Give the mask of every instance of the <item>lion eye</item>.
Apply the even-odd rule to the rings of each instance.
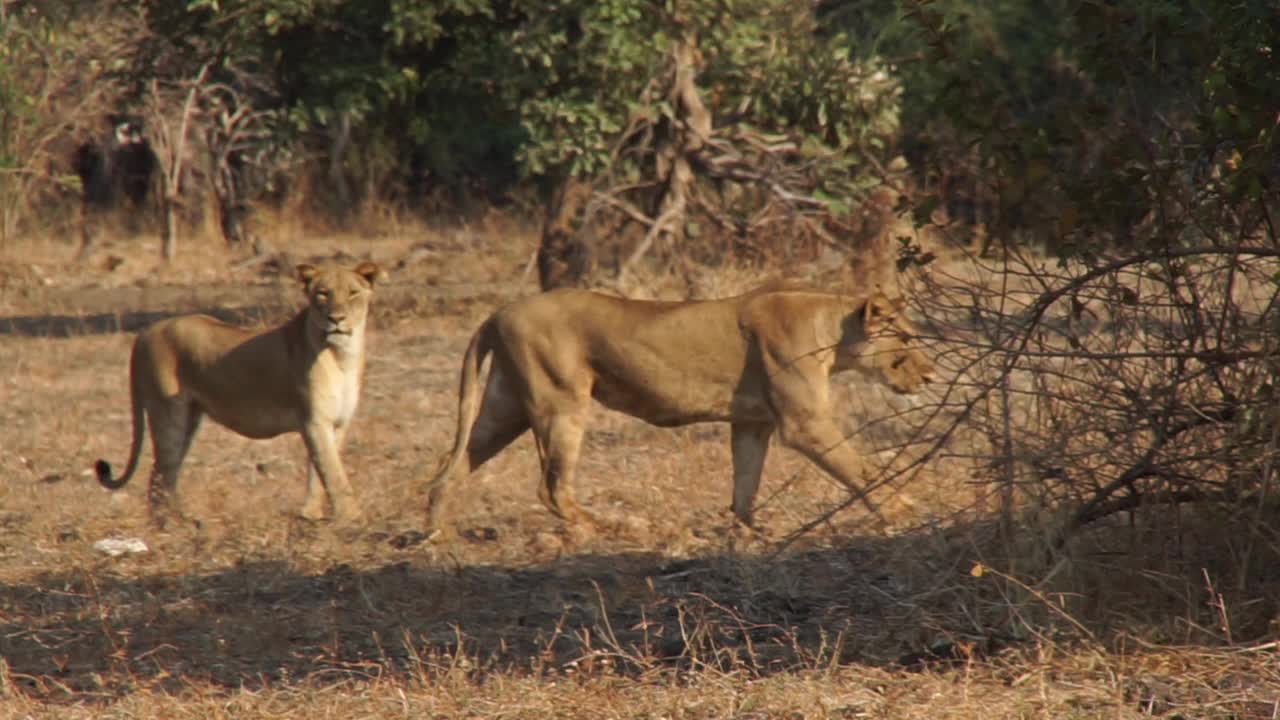
[[[900,367],[906,360],[906,356],[899,356],[892,362],[891,367],[895,369]]]
[[[360,294],[360,290],[356,289],[352,289],[349,294],[349,299],[353,299],[357,298]]]

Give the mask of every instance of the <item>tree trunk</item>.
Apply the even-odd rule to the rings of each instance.
[[[91,208],[89,202],[83,201],[80,208],[80,230],[81,242],[75,258],[77,263],[85,263],[92,255],[95,235],[100,212],[95,208]]]
[[[688,34],[672,47],[673,80],[668,99],[676,117],[670,124],[666,136],[657,149],[657,175],[664,184],[656,218],[643,239],[619,268],[618,283],[622,282],[630,268],[648,252],[656,240],[665,239],[674,250],[683,240],[690,191],[695,178],[691,159],[704,148],[712,132],[711,117],[701,99],[696,82],[699,57],[694,36]]]
[[[590,222],[587,210],[593,191],[591,184],[570,177],[560,184],[549,206],[536,257],[540,288],[545,291],[560,287],[581,286],[592,264],[593,253],[583,237],[583,225]]]
[[[162,94],[158,83],[152,80],[149,101],[153,115],[147,125],[156,129],[151,146],[159,161],[162,187],[161,201],[163,217],[162,244],[161,251],[164,261],[171,261],[175,257],[179,224],[177,215],[183,190],[182,186],[187,140],[193,124],[196,120],[196,100],[203,88],[210,66],[207,62],[187,85],[179,119],[176,129],[169,123],[167,115],[170,98]]]
[[[351,124],[349,112],[341,111],[330,129],[331,141],[328,174],[336,202],[339,221],[345,224],[350,218],[353,204],[352,194],[345,170],[345,160],[351,138]]]
[[[162,234],[162,257],[166,262],[170,261],[175,257],[178,232],[177,204],[168,186],[168,181],[166,177],[164,192],[162,198],[163,225]]]

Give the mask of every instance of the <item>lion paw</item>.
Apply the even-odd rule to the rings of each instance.
[[[335,508],[334,521],[339,524],[353,524],[362,520],[364,516],[363,511],[355,504],[347,505],[343,504]]]
[[[303,508],[298,515],[299,519],[314,523],[317,523],[326,520],[326,514],[323,508],[308,507]]]

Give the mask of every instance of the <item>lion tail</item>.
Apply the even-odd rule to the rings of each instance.
[[[486,321],[472,338],[464,357],[461,370],[455,443],[446,463],[432,485],[438,484],[448,478],[463,460],[466,454],[471,432],[478,415],[483,394],[479,379],[480,368],[486,357],[492,352],[494,328],[491,321]]]
[[[123,475],[119,479],[113,478],[111,465],[106,459],[99,459],[95,464],[95,470],[99,483],[110,490],[119,490],[133,477],[138,465],[146,429],[143,408],[142,378],[137,366],[138,360],[136,349],[131,358],[130,377],[130,386],[132,421],[132,442],[127,466]]]

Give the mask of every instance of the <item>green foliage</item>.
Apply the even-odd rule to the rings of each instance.
[[[15,168],[17,163],[16,149],[10,146],[16,138],[15,125],[31,112],[31,102],[18,81],[20,71],[18,66],[24,63],[24,54],[21,44],[24,33],[18,33],[8,25],[0,36],[0,173]]]
[[[274,136],[325,162],[341,120],[350,122],[352,143],[344,168],[355,186],[396,196],[421,179],[446,187],[483,183],[498,192],[524,179],[610,176],[615,183],[638,182],[654,167],[653,140],[680,118],[670,101],[673,42],[696,44],[697,85],[718,137],[741,143],[744,136],[796,145],[789,159],[831,209],[840,210],[878,180],[867,159],[885,161],[905,148],[928,189],[942,176],[969,176],[996,211],[998,232],[1025,226],[1065,253],[1105,238],[1129,242],[1136,225],[1166,211],[1171,200],[1198,192],[1207,200],[1197,222],[1220,222],[1229,207],[1265,199],[1275,181],[1276,107],[1280,105],[1280,65],[1276,61],[1280,19],[1269,0],[1206,4],[1185,0],[902,0],[824,0],[815,7],[782,0],[374,0],[360,3],[335,0],[124,0],[109,11],[130,22],[143,21],[124,65],[108,51],[81,50],[98,64],[82,76],[130,86],[139,98],[150,79],[183,80],[209,65],[211,79],[232,85],[277,119]],[[28,74],[46,65],[40,55],[75,46],[64,35],[86,4],[54,1],[11,11],[0,56],[0,163],[11,169],[21,154],[16,126],[40,112]],[[1163,230],[1143,242],[1183,243],[1187,222],[1162,222]]]
[[[592,177],[608,172],[619,182],[637,182],[654,162],[643,150],[645,137],[678,119],[663,79],[673,72],[670,55],[674,40],[692,39],[700,55],[698,85],[717,132],[731,136],[734,128],[797,143],[798,164],[807,164],[817,180],[818,195],[838,210],[874,181],[863,166],[861,152],[886,153],[898,126],[899,83],[879,62],[851,59],[847,36],[819,34],[811,8],[782,0],[734,0],[661,6],[641,0],[609,0],[605,2],[532,0],[521,5],[530,20],[510,39],[526,78],[515,93],[529,141],[521,147],[520,158],[527,173]]]
[[[22,144],[33,127],[47,120],[40,114],[52,88],[64,79],[56,77],[58,70],[70,64],[74,45],[58,24],[42,13],[28,12],[0,26],[0,181],[17,172],[22,165]]]
[[[258,101],[279,107],[295,137],[323,143],[311,130],[331,126],[339,113],[353,121],[367,151],[361,158],[384,157],[390,173],[424,172],[445,182],[483,174],[512,176],[517,163],[527,177],[596,176],[608,170],[624,177],[639,174],[647,158],[617,154],[624,129],[675,117],[662,88],[673,37],[695,37],[702,55],[701,84],[716,122],[740,123],[762,132],[804,135],[802,153],[831,173],[826,192],[837,200],[850,191],[838,182],[857,163],[856,146],[888,145],[897,125],[897,85],[877,63],[851,61],[844,36],[818,36],[811,10],[780,0],[723,0],[678,8],[645,0],[516,0],[500,3],[487,0],[342,2],[334,0],[191,0],[184,5],[144,0],[150,26],[159,42],[138,57],[138,76],[153,68],[190,75],[204,62],[267,75],[271,96]]]
[[[98,15],[94,6],[81,9],[76,3],[25,4],[9,9],[0,25],[0,244],[47,217],[64,218],[72,214],[47,212],[66,202],[79,183],[71,171],[71,140],[80,140],[99,130],[104,107],[118,95],[109,77],[116,65],[111,49],[118,46],[121,24]]]
[[[670,47],[670,34],[652,3],[642,3],[635,0],[529,0],[519,4],[526,20],[506,40],[513,53],[517,78],[509,90],[528,136],[518,155],[526,174],[562,173],[583,178],[605,171],[614,141],[632,113],[653,113],[661,98],[649,97],[646,88],[662,67]]]
[[[1183,242],[1189,218],[1169,218],[1170,204],[1195,205],[1188,196],[1233,151],[1226,188],[1240,200],[1262,196],[1269,152],[1274,149],[1275,108],[1280,98],[1273,44],[1280,35],[1280,17],[1266,0],[1206,4],[1185,0],[1142,0],[1120,4],[1095,0],[907,0],[898,19],[881,25],[874,44],[902,61],[903,121],[908,144],[921,150],[914,161],[925,176],[963,175],[972,178],[981,196],[994,206],[996,230],[1006,241],[1017,224],[1068,255],[1101,242]],[[865,24],[886,16],[843,9],[856,3],[832,2],[829,18],[868,35]],[[1132,236],[1140,222],[1151,228],[1143,241]]]
[[[332,150],[332,134],[316,131],[335,128],[341,118],[350,123],[354,146],[347,169],[358,186],[377,186],[388,180],[403,187],[410,172],[425,172],[447,181],[463,176],[505,172],[519,137],[517,116],[497,90],[504,78],[504,50],[496,43],[502,23],[489,0],[382,0],[358,3],[333,0],[192,0],[184,4],[143,0],[156,43],[138,56],[137,75],[144,76],[150,68],[190,76],[202,63],[211,62],[225,76],[233,69],[259,76],[258,105],[278,109],[282,122],[277,130],[323,155]],[[171,62],[155,63],[161,55]]]
[[[1276,190],[1271,184],[1280,180],[1275,159],[1280,122],[1280,17],[1273,3],[1255,1],[1205,7],[1209,20],[1205,34],[1217,38],[1195,69],[1198,89],[1198,125],[1208,145],[1221,147],[1226,155],[1224,187],[1233,200],[1255,203]],[[1210,37],[1199,37],[1199,41],[1208,41]]]
[[[715,48],[708,51],[707,81],[711,95],[723,99],[722,106],[735,111],[743,119],[771,131],[798,130],[815,137],[830,148],[846,150],[863,143],[882,143],[898,131],[898,82],[873,58],[860,63],[851,59],[846,35],[820,36],[808,10],[787,2],[739,3],[741,15],[721,19],[710,28]]]

